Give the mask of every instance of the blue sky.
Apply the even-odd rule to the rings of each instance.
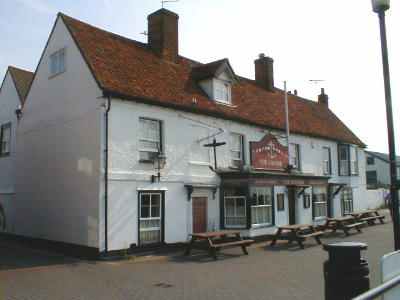
[[[385,112],[378,21],[376,15],[372,13],[370,0],[245,0],[181,0],[177,3],[169,3],[165,6],[179,14],[180,54],[204,62],[227,57],[238,75],[254,78],[254,60],[262,51],[275,59],[275,82],[278,87],[283,87],[283,80],[288,80],[289,89],[297,89],[300,95],[314,100],[322,86],[330,96],[330,107],[372,150],[383,151],[387,150]],[[147,29],[147,15],[161,7],[161,2],[153,0],[0,0],[0,32],[3,40],[0,46],[0,78],[4,76],[7,66],[13,65],[31,70],[35,69],[56,17],[59,11],[94,25],[139,41],[146,42],[146,37],[140,33]],[[387,15],[388,34],[396,131],[400,133],[399,110],[400,83],[400,40],[395,28],[400,28],[400,1],[392,1],[392,6]],[[312,84],[309,79],[324,79],[324,83]],[[400,154],[400,134],[397,138],[397,149]]]

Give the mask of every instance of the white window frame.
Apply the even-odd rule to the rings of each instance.
[[[353,189],[350,187],[344,187],[341,194],[341,202],[343,206],[343,215],[346,215],[354,211],[354,196]],[[350,203],[351,209],[351,211],[346,211],[345,208],[346,207],[345,203]],[[345,195],[351,195],[350,200],[347,197],[345,200]]]
[[[253,208],[270,207],[271,209],[271,218],[270,222],[262,223],[253,223],[251,219],[251,226],[254,228],[270,226],[272,226],[274,221],[274,211],[273,200],[274,202],[273,188],[271,187],[259,188],[255,187],[253,193],[257,194],[256,195],[256,203],[258,204],[251,206],[252,213],[253,215]],[[265,194],[265,189],[270,189],[269,193],[270,191],[271,200],[270,204],[261,204],[261,206],[258,202],[259,200],[258,198],[260,193],[257,192],[263,189],[264,191],[264,193],[263,194],[265,198],[266,192]],[[264,202],[266,202],[265,199]]]
[[[231,158],[230,162],[230,166],[233,168],[239,168],[239,164],[243,164],[244,160],[244,150],[243,152],[244,146],[244,135],[237,133],[231,133],[230,136],[231,140],[230,151],[230,158]],[[238,138],[240,139],[239,144],[239,149],[234,149],[232,139],[234,138]],[[238,158],[233,155],[235,153],[239,153],[239,158]],[[237,166],[235,163],[236,161],[238,164]]]
[[[160,120],[144,117],[139,117],[139,148],[138,146],[139,152],[139,161],[142,162],[154,162],[154,158],[155,158],[157,154],[163,151],[162,146],[162,121]],[[142,121],[149,122],[153,122],[157,123],[158,131],[158,139],[153,139],[146,137],[143,136],[142,127]],[[157,149],[153,148],[146,148],[141,146],[142,141],[143,142],[157,143]],[[141,157],[141,152],[152,153],[151,157],[153,157],[153,159],[142,159]]]
[[[11,148],[12,130],[12,126],[11,122],[7,122],[9,123],[2,124],[0,128],[0,156],[9,156],[11,152]],[[5,138],[5,131],[7,128],[8,132],[7,138]],[[8,148],[7,151],[4,151],[5,148]]]
[[[225,196],[224,199],[224,224],[225,228],[246,228],[247,226],[247,204],[246,197],[244,196]],[[230,216],[228,217],[244,218],[245,220],[245,225],[227,225],[226,223],[227,215],[226,200],[229,199],[235,199],[235,209],[234,216]],[[236,199],[243,199],[244,201],[244,216],[237,215],[237,203]]]
[[[358,150],[356,146],[349,146],[350,162],[350,171],[351,175],[358,175],[359,173],[358,154]]]
[[[323,174],[326,175],[331,175],[332,173],[331,153],[331,148],[329,147],[323,147]],[[328,157],[327,159],[325,156],[326,154]]]
[[[226,104],[231,104],[231,84],[229,81],[218,79],[214,79],[214,98],[216,102],[218,102]],[[220,91],[221,95],[221,97],[218,96],[219,92],[217,91]]]
[[[339,144],[338,146],[339,170],[339,176],[350,176],[350,150],[349,145],[343,144]],[[346,159],[343,159],[342,154],[342,149],[345,149],[346,151]]]
[[[300,144],[294,143],[290,143],[289,148],[289,164],[292,165],[293,169],[297,170],[301,170],[301,164],[300,159],[301,155],[300,154]]]
[[[159,231],[160,237],[160,241],[158,242],[162,242],[162,208],[163,210],[162,204],[163,206],[162,199],[162,193],[158,192],[140,192],[139,201],[139,238],[140,244],[149,244],[147,243],[143,243],[143,242],[140,238],[140,234],[141,232],[154,231]],[[150,217],[144,218],[141,217],[142,199],[143,195],[149,195],[149,201],[150,201],[149,205],[149,209]],[[152,209],[151,211],[152,203],[151,205],[152,196],[154,195],[158,195],[160,200],[159,207],[159,217],[152,217],[151,215]],[[150,227],[143,229],[142,230],[141,225],[140,226],[141,221],[151,221],[154,220],[158,220],[160,225],[159,227]]]
[[[50,55],[49,62],[49,68],[50,78],[51,78],[66,71],[66,48],[63,48],[56,51]]]
[[[325,188],[323,188],[323,192],[317,190],[316,192],[313,187],[312,196],[312,203],[313,215],[313,219],[317,221],[320,220],[326,219],[328,216],[328,196]],[[315,214],[316,212],[315,205],[322,205],[320,204],[324,204],[325,210],[325,215],[321,216],[316,216]],[[326,201],[315,201],[314,198],[320,195],[324,195],[324,200]],[[318,189],[320,188],[315,188]]]

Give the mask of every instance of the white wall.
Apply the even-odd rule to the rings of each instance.
[[[132,244],[137,244],[137,220],[138,216],[137,207],[137,188],[157,189],[157,185],[150,183],[150,178],[155,172],[153,165],[139,163],[138,141],[139,137],[139,117],[147,117],[161,120],[163,124],[165,153],[167,157],[167,163],[165,168],[162,172],[162,181],[159,187],[168,189],[166,193],[166,224],[165,241],[169,243],[186,241],[192,227],[191,202],[187,201],[187,192],[183,184],[196,183],[219,185],[219,178],[209,169],[208,164],[213,165],[212,153],[210,149],[209,158],[202,162],[193,162],[191,153],[209,141],[197,142],[198,140],[223,129],[224,132],[216,136],[218,141],[228,141],[227,145],[218,148],[217,152],[218,162],[218,167],[227,168],[230,162],[229,132],[242,133],[245,137],[245,162],[249,165],[249,141],[258,141],[268,132],[263,129],[230,121],[217,119],[138,103],[113,99],[110,114],[110,134],[109,179],[110,191],[109,198],[110,212],[109,219],[112,236],[110,243],[110,250],[120,249]],[[360,175],[352,177],[339,177],[337,169],[337,143],[332,141],[296,135],[292,135],[291,142],[301,144],[302,172],[314,175],[323,175],[322,162],[322,147],[331,147],[333,175],[329,182],[346,183],[352,186],[356,190],[365,190],[365,171],[363,149],[359,150]],[[285,193],[285,211],[278,212],[275,202],[275,217],[276,225],[283,225],[288,223],[288,203],[286,187],[280,186],[274,186],[275,200],[277,193]],[[307,223],[312,223],[312,208],[304,210],[302,198],[298,198],[298,222]],[[209,189],[209,212],[214,212],[211,219],[219,225],[219,191],[216,195],[216,199],[212,200],[212,193]],[[253,229],[248,235],[271,233],[276,229],[272,228]],[[336,216],[341,214],[340,193],[334,200],[334,210]],[[361,197],[356,196],[355,201],[363,201]],[[311,189],[307,189],[306,193],[311,193]],[[210,204],[216,207],[212,210]],[[208,126],[207,130],[203,129]]]
[[[59,18],[39,66],[30,92],[27,98],[18,130],[17,179],[15,208],[17,213],[15,220],[15,233],[22,235],[59,241],[99,248],[99,210],[101,158],[101,122],[103,114],[102,104],[105,100],[98,98],[101,94],[84,61],[61,19]],[[49,56],[56,51],[65,47],[66,51],[66,72],[49,79]]]
[[[11,122],[11,147],[9,156],[0,157],[0,204],[2,205],[6,219],[6,226],[5,231],[9,232],[13,232],[14,228],[13,219],[14,221],[14,211],[12,203],[15,195],[15,169],[16,147],[16,130],[18,121],[15,112],[20,104],[20,100],[13,80],[9,71],[8,71],[5,76],[2,87],[0,91],[0,125]]]
[[[378,184],[384,184],[389,185],[390,183],[390,168],[389,163],[382,160],[376,157],[374,157],[374,165],[370,165],[366,164],[366,171],[376,171],[377,173],[377,180]],[[366,156],[368,155],[370,154],[366,154]]]

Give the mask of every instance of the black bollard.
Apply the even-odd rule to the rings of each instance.
[[[351,299],[365,292],[370,288],[368,263],[366,259],[361,258],[361,251],[367,249],[367,244],[356,242],[339,242],[325,245],[324,244],[323,249],[329,252],[329,259],[324,262],[325,294],[325,300],[346,300]]]

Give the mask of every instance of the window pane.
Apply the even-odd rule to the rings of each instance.
[[[141,205],[144,206],[150,206],[150,195],[148,194],[144,194],[142,195],[141,196]]]
[[[146,206],[142,206],[141,209],[141,216],[139,217],[144,218],[149,218],[150,216],[150,207]]]
[[[244,227],[246,224],[246,202],[245,197],[233,196],[235,197],[225,197],[225,225],[229,227],[230,226]]]
[[[225,210],[226,216],[234,216],[235,214],[235,203],[234,199],[226,199],[225,202],[225,206],[226,212]]]
[[[160,206],[160,198],[161,198],[159,194],[152,194],[151,197],[151,205],[154,206]]]
[[[140,135],[142,140],[147,140],[157,142],[161,141],[160,140],[160,126],[159,121],[155,120],[151,120],[143,118],[140,118],[140,128],[141,132]]]

